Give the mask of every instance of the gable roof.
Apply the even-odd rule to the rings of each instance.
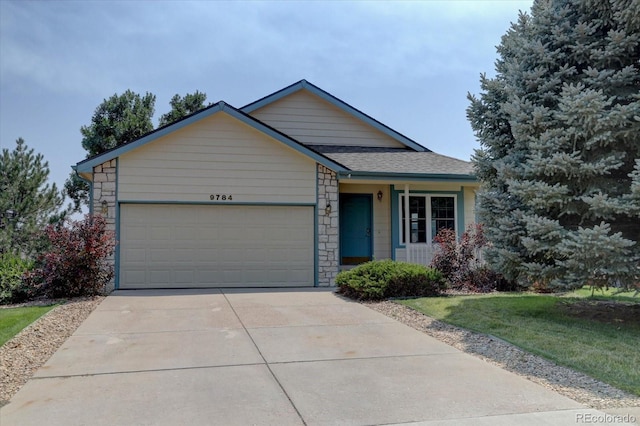
[[[430,152],[430,150],[380,122],[329,93],[323,90],[304,79],[240,108],[241,111],[249,114],[265,106],[275,102],[291,94],[301,90],[305,90],[315,95],[328,102],[350,115],[360,120],[409,148],[415,151],[422,152]]]
[[[477,181],[470,162],[434,153],[315,86],[304,79],[296,83],[246,106],[240,110],[222,101],[211,105],[178,121],[155,130],[135,140],[77,163],[73,168],[79,174],[92,172],[94,167],[156,140],[164,136],[219,112],[223,112],[262,133],[282,143],[315,161],[337,172],[339,177],[382,178],[411,178],[443,180]],[[248,114],[299,90],[307,90],[386,134],[402,144],[405,148],[357,146],[323,145],[306,145],[258,119]]]
[[[137,139],[77,163],[74,169],[79,173],[90,173],[94,167],[124,154],[134,149],[152,142],[181,128],[217,113],[223,112],[309,157],[321,164],[337,172],[349,170],[344,166],[315,150],[311,149],[292,138],[222,101],[217,102],[178,121],[155,130]]]

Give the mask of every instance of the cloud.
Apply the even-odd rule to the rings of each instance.
[[[93,110],[105,97],[131,89],[141,94],[148,90],[157,96],[156,109],[158,115],[168,110],[170,96],[199,90],[207,93],[209,101],[225,100],[238,107],[299,80],[305,78],[401,132],[445,154],[467,159],[474,141],[464,115],[466,90],[478,91],[478,74],[484,71],[491,73],[500,37],[517,18],[517,9],[529,10],[532,1],[352,1],[192,1],[0,1],[0,128],[3,144],[22,136],[55,165],[52,172],[66,178],[70,163],[81,159],[79,127],[88,123]]]
[[[289,73],[292,68],[308,77],[344,78],[354,80],[362,78],[424,78],[472,67],[468,58],[487,56],[478,46],[487,44],[477,25],[470,25],[470,20],[482,20],[480,28],[493,25],[501,10],[513,14],[513,3],[507,7],[506,2],[421,2],[79,2],[3,3],[1,74],[17,78],[24,85],[35,84],[53,92],[80,92],[104,95],[107,87],[109,93],[144,84],[155,86],[183,80],[203,80],[216,71],[227,69],[241,70],[249,78],[276,78]]]

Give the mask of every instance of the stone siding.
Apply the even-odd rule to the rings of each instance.
[[[117,159],[113,159],[93,168],[93,198],[92,213],[103,217],[106,222],[107,229],[113,232],[115,239],[116,223],[116,193]],[[105,290],[110,293],[114,288],[115,283],[113,280],[107,286]],[[108,263],[115,267],[115,259],[113,256],[107,259]]]
[[[334,286],[336,276],[339,270],[339,239],[338,241],[339,227],[338,182],[337,173],[319,164],[317,166],[318,192],[317,197],[318,219],[318,286]],[[331,205],[331,211],[328,215],[326,209],[327,205]]]

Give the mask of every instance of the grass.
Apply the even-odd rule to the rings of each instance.
[[[633,293],[613,295],[609,292],[597,292],[593,298],[590,290],[581,290],[561,295],[543,295],[528,293],[513,293],[412,299],[399,302],[432,317],[463,328],[499,337],[525,350],[581,372],[626,391],[640,395],[640,309],[640,297],[632,297]]]
[[[48,306],[38,306],[11,308],[0,309],[0,347],[23,329],[56,306],[57,305],[52,305]]]

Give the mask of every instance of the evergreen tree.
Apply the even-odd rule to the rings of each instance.
[[[639,281],[640,230],[640,0],[535,0],[530,14],[522,13],[501,40],[495,78],[480,77],[482,92],[479,98],[469,95],[468,117],[482,146],[474,156],[476,172],[484,186],[478,198],[478,214],[494,247],[487,253],[487,260],[509,278],[564,288],[573,288],[588,284],[598,287],[612,285],[628,286]]]
[[[10,252],[18,255],[29,256],[37,250],[39,240],[35,235],[48,224],[60,220],[65,214],[59,210],[63,203],[63,199],[55,184],[48,185],[49,167],[41,154],[35,154],[33,149],[29,149],[21,137],[16,142],[16,147],[11,151],[3,149],[0,158],[0,253]]]
[[[160,127],[170,124],[204,108],[205,108],[206,94],[198,91],[192,94],[187,94],[183,97],[181,97],[177,94],[173,96],[170,102],[171,107],[171,111],[161,116],[159,122]]]
[[[81,212],[83,206],[88,206],[89,201],[90,184],[78,176],[75,172],[71,172],[71,173],[63,185],[64,193],[71,200],[71,204],[69,206],[69,210],[73,212]]]

